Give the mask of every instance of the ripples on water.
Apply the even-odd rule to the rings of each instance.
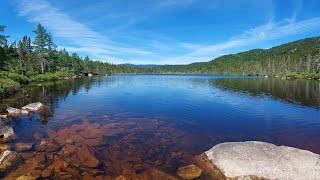
[[[25,88],[10,98],[2,100],[0,108],[3,112],[6,106],[20,107],[31,102],[40,101],[47,104],[51,107],[52,113],[46,116],[24,117],[11,122],[17,135],[15,142],[31,142],[35,145],[32,151],[22,153],[26,163],[8,175],[14,177],[26,171],[43,171],[49,168],[54,168],[57,177],[70,175],[74,178],[87,175],[115,177],[121,175],[133,176],[149,169],[156,168],[171,174],[175,174],[177,167],[189,164],[192,160],[193,156],[201,153],[218,143],[229,141],[237,141],[256,140],[297,147],[320,153],[320,85],[318,81],[296,80],[289,80],[217,76],[149,75],[117,75],[119,76],[87,78],[31,85]],[[45,147],[40,143],[47,142]]]

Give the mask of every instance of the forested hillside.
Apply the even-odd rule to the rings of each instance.
[[[187,65],[172,65],[155,68],[149,71],[159,73],[163,72],[180,73],[202,73],[225,74],[252,75],[267,75],[293,77],[304,77],[319,78],[320,64],[320,37],[313,37],[285,44],[268,49],[256,49],[244,52],[222,56],[208,62],[194,63]]]

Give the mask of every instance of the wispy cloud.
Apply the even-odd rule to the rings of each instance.
[[[27,17],[30,22],[37,23],[41,23],[51,31],[55,37],[63,39],[65,42],[65,47],[72,51],[77,52],[83,52],[95,57],[98,57],[102,59],[107,59],[111,58],[114,59],[118,56],[124,53],[134,55],[144,55],[151,54],[151,52],[136,48],[126,47],[120,44],[113,41],[109,38],[93,30],[89,27],[84,24],[73,19],[65,13],[54,7],[46,1],[42,0],[20,0],[18,4],[19,15]]]
[[[242,34],[222,43],[213,44],[204,46],[205,45],[187,44],[187,47],[194,47],[194,50],[189,53],[185,54],[181,56],[171,57],[166,57],[159,61],[161,62],[179,64],[183,64],[190,63],[196,61],[207,61],[214,58],[228,53],[232,53],[237,52],[238,49],[244,47],[249,47],[251,45],[287,37],[293,35],[297,35],[307,33],[314,30],[320,29],[320,17],[311,18],[299,21],[292,21],[274,22],[270,20],[269,22],[263,25],[249,29]]]

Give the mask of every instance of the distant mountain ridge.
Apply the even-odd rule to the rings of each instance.
[[[275,76],[298,77],[305,77],[309,78],[320,79],[320,36],[307,38],[283,44],[267,49],[255,49],[243,52],[221,56],[207,62],[197,62],[186,65],[134,65],[131,67],[139,67],[141,72],[148,73],[198,73],[221,74],[252,75],[266,75]]]
[[[158,68],[166,65],[147,64],[134,64],[126,63],[124,64],[119,64],[119,66],[129,67],[136,68]]]

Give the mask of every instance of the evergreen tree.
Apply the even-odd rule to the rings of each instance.
[[[7,36],[6,35],[0,34],[0,70],[3,69],[7,59],[8,59],[7,54],[5,52],[5,47],[7,44],[7,38],[6,40]],[[0,33],[2,33],[4,31],[5,27],[4,25],[0,25]]]
[[[30,61],[32,49],[31,45],[31,41],[29,37],[25,36],[24,36],[20,42],[19,40],[18,47],[18,52],[21,68],[21,74],[24,75],[25,71],[26,73],[27,67],[30,63],[31,65],[31,61]]]
[[[38,24],[36,28],[37,29],[32,32],[34,32],[36,36],[34,41],[33,43],[36,55],[41,67],[41,73],[44,73],[46,69],[46,66],[48,62],[49,54],[49,48],[50,44],[49,41],[51,41],[50,35],[49,35],[44,27],[40,24]]]
[[[2,47],[7,45],[7,38],[8,36],[1,34],[0,35],[0,46]],[[0,33],[4,31],[6,26],[2,25],[0,25]]]

